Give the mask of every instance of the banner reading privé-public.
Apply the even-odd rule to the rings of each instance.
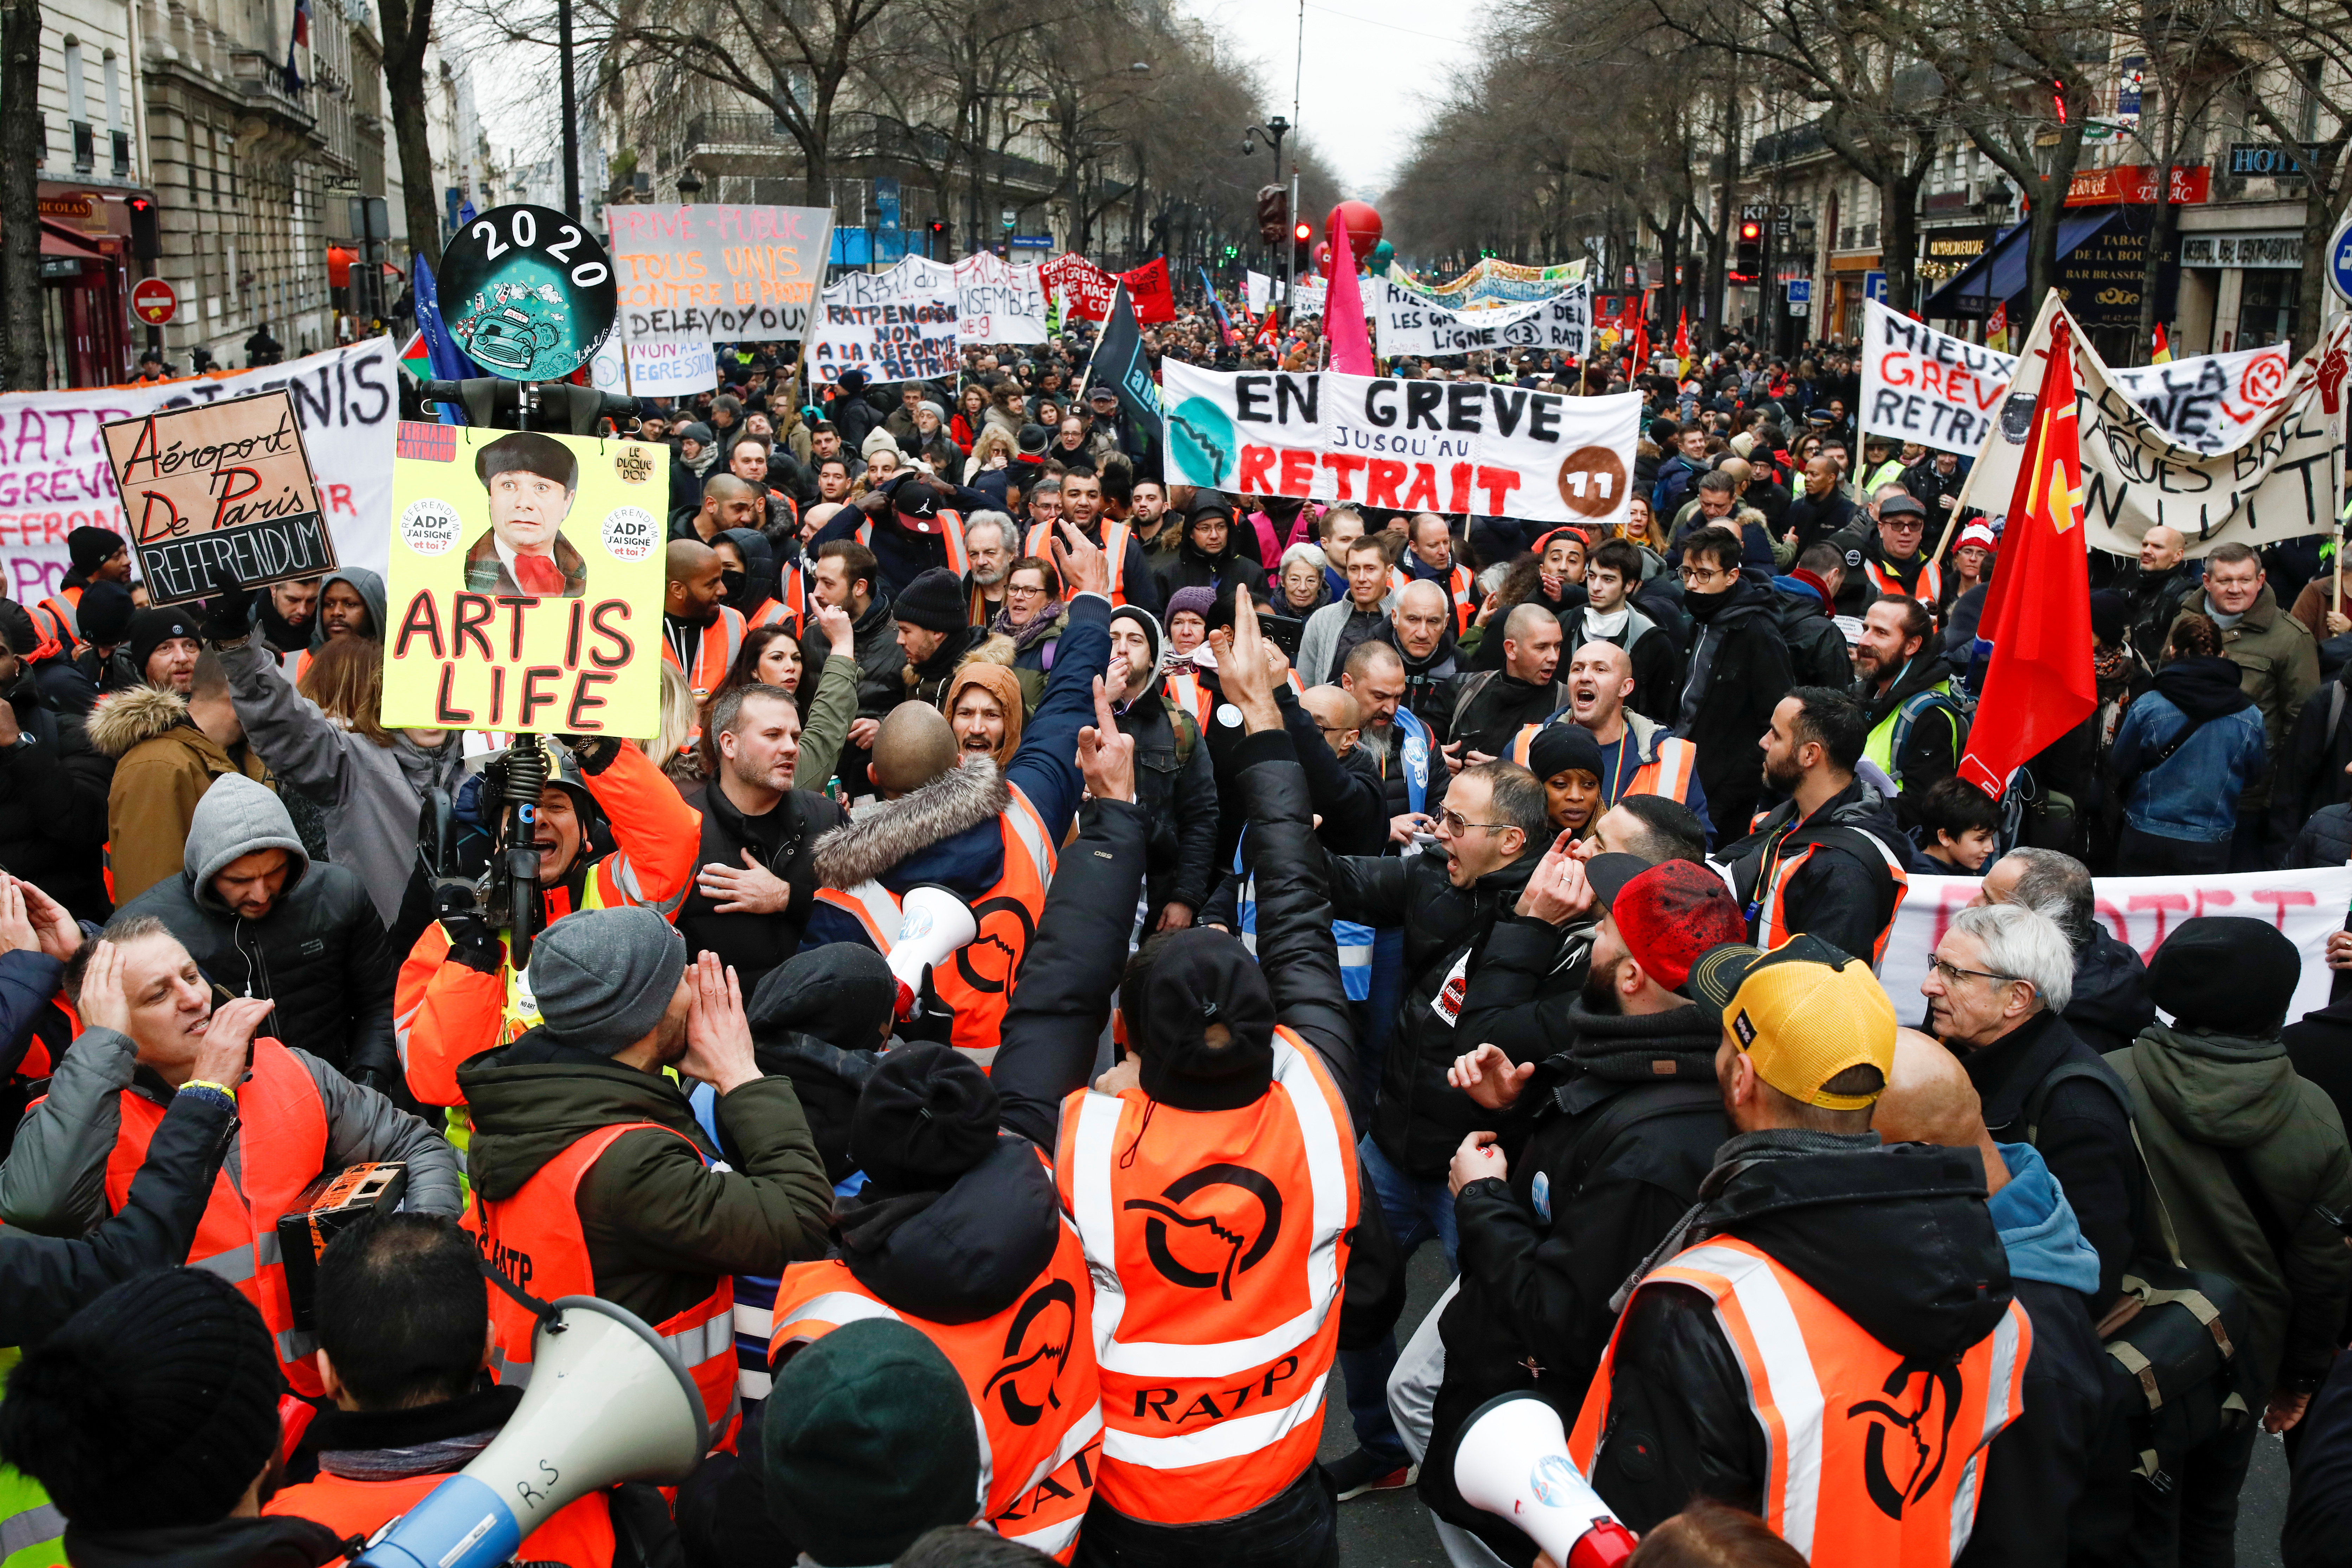
[[[614,735],[644,739],[658,732],[667,466],[665,449],[641,443],[433,424],[402,423],[394,471],[383,722],[391,727]]]
[[[1641,406],[1639,393],[1579,398],[1497,384],[1364,377],[1335,372],[1217,372],[1198,370],[1171,359],[1161,362],[1169,479],[1242,494],[1275,494],[1439,513],[1502,515],[1548,523],[1607,523],[1623,518]]]
[[[682,206],[614,205],[605,208],[618,277],[622,338],[632,344],[706,344],[713,340],[801,340],[824,275],[830,242],[832,214],[829,209],[695,204]]]

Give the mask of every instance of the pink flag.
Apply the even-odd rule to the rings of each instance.
[[[1331,271],[1325,313],[1325,331],[1331,353],[1330,368],[1340,372],[1370,376],[1377,373],[1358,283],[1355,258],[1339,208],[1335,208],[1328,220],[1328,234],[1331,257]]]

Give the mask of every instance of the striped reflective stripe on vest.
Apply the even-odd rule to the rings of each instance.
[[[1330,924],[1337,949],[1345,994],[1350,1001],[1366,1001],[1370,998],[1375,929],[1368,925],[1335,918]],[[1250,954],[1256,955],[1256,938],[1255,878],[1244,867],[1238,844],[1233,871],[1241,879],[1236,885],[1236,920],[1240,940]]]
[[[0,1568],[62,1568],[68,1562],[61,1538],[67,1521],[37,1481],[10,1467],[0,1464]]]

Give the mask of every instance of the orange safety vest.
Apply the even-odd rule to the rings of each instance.
[[[1764,1521],[1817,1568],[1948,1568],[1969,1541],[1980,1492],[1986,1447],[2019,1414],[2032,1335],[2027,1313],[2012,1300],[1999,1325],[1948,1368],[1917,1364],[1875,1341],[1830,1301],[1752,1244],[1726,1235],[1686,1249],[1645,1277],[1636,1290],[1668,1283],[1697,1290],[1713,1300],[1717,1323],[1743,1366],[1755,1417],[1767,1437],[1768,1469],[1762,1487]],[[1617,1338],[1614,1334],[1569,1440],[1570,1459],[1588,1476],[1605,1434]]]
[[[477,1193],[464,1220],[487,1259],[518,1287],[542,1301],[598,1293],[577,1205],[578,1186],[589,1169],[620,1135],[638,1130],[656,1130],[684,1138],[685,1134],[650,1121],[607,1125],[580,1138],[535,1173],[510,1198],[490,1201]],[[710,1294],[652,1328],[678,1356],[701,1395],[714,1449],[732,1448],[737,1415],[732,1276],[718,1271]],[[493,1336],[492,1368],[501,1385],[528,1384],[539,1318],[501,1290],[489,1292]]]
[[[265,1515],[303,1518],[323,1525],[343,1537],[372,1538],[383,1527],[419,1504],[448,1474],[430,1474],[392,1480],[367,1481],[335,1476],[321,1470],[314,1480],[282,1488],[261,1511]],[[593,1490],[557,1512],[525,1540],[517,1555],[524,1563],[562,1564],[563,1568],[609,1568],[614,1559],[615,1537],[604,1493]]]
[[[703,701],[722,684],[742,645],[746,630],[743,614],[731,607],[720,606],[714,621],[703,628],[691,669],[685,671],[698,704]],[[666,633],[660,642],[664,659],[673,666],[685,669]]]
[[[1058,855],[1051,832],[1018,785],[1011,787],[1011,803],[999,820],[1003,841],[1003,872],[997,883],[969,901],[979,927],[974,939],[932,970],[932,987],[952,1013],[951,1044],[986,1070],[993,1061],[1001,1024],[1019,964],[1042,914]],[[848,889],[821,888],[815,896],[856,919],[875,947],[887,956],[900,934],[899,899],[877,882],[868,881]]]
[[[49,655],[43,655],[38,649],[28,652],[26,657],[33,660],[60,653],[71,653],[82,646],[78,626],[78,608],[85,589],[72,586],[45,598],[33,609],[32,617],[45,642],[58,644]]]
[[[770,1354],[778,1368],[786,1353],[846,1322],[877,1317],[908,1322],[931,1340],[962,1376],[985,1442],[982,1477],[987,1520],[999,1534],[1069,1563],[1101,1466],[1102,1431],[1098,1371],[1089,1331],[1095,1292],[1076,1232],[1065,1219],[1052,1261],[1022,1299],[992,1316],[964,1323],[941,1323],[896,1310],[855,1279],[846,1264],[835,1260],[787,1267],[778,1289]]]
[[[946,556],[945,565],[961,578],[969,572],[969,560],[963,539],[961,515],[954,511],[941,507],[937,516]],[[871,548],[873,525],[869,519],[858,527],[855,533],[859,542]]]
[[[1316,1458],[1325,1388],[1336,1353],[1340,1296],[1360,1198],[1353,1135],[1343,1099],[1309,1047],[1286,1027],[1276,1029],[1272,1085],[1256,1102],[1233,1111],[1192,1113],[1153,1102],[1139,1087],[1115,1096],[1081,1089],[1065,1103],[1054,1168],[1064,1208],[1076,1224],[1097,1286],[1093,1327],[1101,1375],[1106,1437],[1098,1494],[1127,1517],[1172,1524],[1233,1517],[1265,1503],[1293,1483]]]
[[[294,651],[290,656],[291,662],[290,666],[284,666],[289,682],[298,687],[312,661],[313,653],[309,648]]]
[[[1788,927],[1785,908],[1785,894],[1798,870],[1824,846],[1810,842],[1792,857],[1782,855],[1772,868],[1769,886],[1759,889],[1755,895],[1759,909],[1756,945],[1770,951],[1798,934]],[[1895,907],[1875,938],[1870,957],[1874,970],[1881,962],[1897,915],[1907,895],[1907,873],[1903,862],[1874,835],[1863,829],[1848,827],[1848,831],[1860,836],[1877,851],[1890,873],[1895,887]]]
[[[1682,738],[1670,737],[1661,742],[1656,758],[1638,766],[1624,793],[1655,795],[1682,803],[1686,799],[1695,770],[1696,745]]]
[[[1939,562],[1931,560],[1923,565],[1916,580],[1916,591],[1905,587],[1899,576],[1884,569],[1878,561],[1865,557],[1862,564],[1866,576],[1879,593],[1914,597],[1932,611],[1939,603],[1942,585]]]
[[[1188,669],[1165,676],[1163,689],[1166,695],[1186,712],[1192,714],[1205,736],[1215,702],[1214,695],[1202,684],[1195,671]]]
[[[1115,606],[1127,604],[1128,601],[1123,592],[1123,574],[1128,541],[1132,530],[1128,524],[1106,521],[1100,524],[1100,545],[1109,570],[1108,597]],[[1050,551],[1050,541],[1056,537],[1055,524],[1040,523],[1033,526],[1024,539],[1024,554],[1050,563],[1054,559]],[[1065,584],[1065,595],[1071,590]]]
[[[1457,637],[1465,633],[1476,612],[1477,603],[1475,592],[1475,579],[1465,566],[1456,560],[1443,580],[1436,580],[1447,591],[1454,603],[1457,623]],[[1410,575],[1400,572],[1408,583],[1413,580]]]
[[[324,1392],[313,1361],[315,1335],[295,1329],[276,1223],[321,1173],[327,1156],[328,1128],[323,1103],[307,1067],[278,1040],[256,1040],[249,1075],[238,1089],[238,1178],[233,1182],[226,1167],[217,1176],[186,1262],[233,1283],[257,1309],[272,1335],[286,1378],[298,1394],[315,1398]],[[107,1162],[105,1186],[110,1209],[120,1212],[168,1108],[127,1088],[119,1093],[119,1130]]]

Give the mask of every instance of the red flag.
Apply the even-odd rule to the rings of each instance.
[[[2000,562],[1982,613],[1979,635],[1992,643],[1987,675],[1958,776],[1999,800],[2016,769],[2091,715],[2096,707],[2085,538],[2081,511],[2082,471],[2069,319],[2061,311],[2055,316],[2028,440],[2001,541]]]
[[[2173,359],[2163,323],[2158,322],[2153,330],[2153,351],[2150,363],[2155,364],[2171,363]]]
[[[1687,361],[1690,354],[1690,345],[1685,309],[1678,312],[1677,328],[1674,346],[1678,360]]]
[[[1632,340],[1632,362],[1629,375],[1643,374],[1648,372],[1650,353],[1646,318],[1645,314],[1637,317]]]
[[[1161,256],[1137,268],[1117,276],[1127,284],[1130,302],[1139,322],[1146,324],[1170,322],[1177,319],[1166,257]]]
[[[1351,241],[1339,206],[1328,215],[1328,236],[1331,256],[1331,270],[1325,312],[1325,329],[1330,349],[1330,368],[1340,372],[1370,376],[1377,373],[1365,320]]]

